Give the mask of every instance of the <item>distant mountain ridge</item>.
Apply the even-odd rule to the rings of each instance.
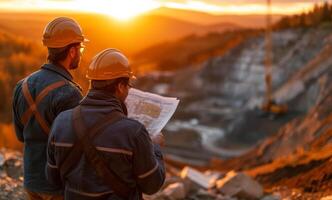
[[[264,27],[266,23],[266,15],[215,15],[202,12],[170,8],[162,7],[151,11],[150,14],[154,14],[162,16],[174,17],[174,18],[203,25],[210,25],[221,24],[221,23],[237,25],[238,26],[251,28]],[[283,15],[273,15],[272,21],[274,22],[278,21]]]

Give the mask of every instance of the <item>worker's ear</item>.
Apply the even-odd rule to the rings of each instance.
[[[127,84],[123,83],[125,82],[121,82],[117,85],[119,86],[119,90],[123,93],[127,93],[128,87],[127,89]]]
[[[126,92],[126,88],[127,86],[123,83],[121,82],[117,84],[116,89],[116,94],[120,95]]]
[[[77,48],[76,47],[72,47],[69,49],[68,56],[73,59],[73,57],[74,59],[77,53]]]
[[[115,95],[120,101],[124,102],[128,94],[128,91],[127,84],[121,83],[119,83],[116,88]]]

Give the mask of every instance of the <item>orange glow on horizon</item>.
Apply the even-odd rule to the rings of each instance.
[[[266,4],[258,3],[237,4],[223,3],[218,4],[218,5],[206,3],[202,1],[195,0],[191,0],[184,3],[179,3],[171,2],[162,4],[166,7],[180,9],[184,9],[196,11],[201,11],[216,15],[229,14],[241,15],[256,14],[266,14],[267,9]],[[291,2],[293,3],[278,3],[272,4],[272,8],[271,12],[274,14],[278,14],[289,15],[301,13],[301,12],[310,10],[314,5],[314,3],[307,2],[297,3]]]
[[[83,12],[91,12],[108,15],[119,20],[127,20],[156,8],[163,7],[190,10],[209,13],[214,15],[231,14],[241,15],[254,14],[266,14],[266,5],[263,3],[244,3],[233,4],[235,3],[209,3],[205,1],[193,0],[189,0],[179,3],[181,2],[154,0],[103,0],[71,0],[65,1],[43,0],[31,0],[27,1],[23,0],[18,0],[12,1],[8,0],[0,1],[0,10],[24,11],[33,10],[39,11],[52,10],[74,11]],[[300,13],[308,10],[313,7],[314,2],[293,2],[289,3],[274,3],[272,7],[272,14],[283,14],[288,15]]]
[[[101,0],[88,1],[80,0],[72,0],[74,1],[76,5],[80,5],[78,9],[80,10],[94,12],[103,14],[108,15],[119,20],[128,20],[134,17],[153,9],[157,8],[158,6],[154,1],[150,0],[143,0],[145,1],[137,0],[107,0],[109,1]]]

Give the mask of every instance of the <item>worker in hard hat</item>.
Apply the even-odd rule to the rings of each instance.
[[[165,177],[165,170],[160,145],[163,141],[160,135],[151,139],[144,125],[137,121],[127,117],[127,110],[124,102],[131,86],[130,82],[133,76],[128,60],[121,52],[115,49],[106,49],[94,57],[88,69],[86,77],[90,80],[90,89],[79,105],[73,109],[63,112],[57,117],[52,127],[47,150],[48,163],[46,171],[49,181],[60,186],[65,184],[65,200],[78,199],[82,200],[105,199],[111,200],[128,199],[142,199],[142,193],[152,194],[158,191],[164,183]]]
[[[50,200],[55,199],[63,199],[63,188],[48,183],[45,176],[46,154],[46,147],[51,125],[58,114],[63,111],[77,106],[82,97],[81,89],[78,84],[73,81],[73,77],[69,71],[77,68],[80,62],[83,45],[86,40],[78,23],[71,18],[63,17],[59,17],[50,22],[44,29],[43,38],[43,44],[48,50],[47,63],[41,66],[39,70],[29,75],[22,80],[18,82],[14,90],[13,105],[13,119],[16,133],[18,140],[24,143],[24,186],[29,199],[46,199]]]

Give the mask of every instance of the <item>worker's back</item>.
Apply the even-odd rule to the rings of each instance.
[[[115,172],[128,187],[136,189],[135,199],[139,199],[142,192],[150,194],[158,191],[164,181],[165,176],[165,172],[162,160],[162,155],[157,145],[153,145],[145,128],[142,124],[137,121],[129,119],[124,114],[122,119],[109,125],[99,133],[91,143],[95,146],[99,153],[103,154],[107,161],[107,165]],[[102,178],[98,176],[94,165],[87,160],[86,156],[82,156],[78,163],[74,163],[74,167],[70,171],[65,178],[65,199],[118,199],[109,185],[105,184]],[[53,126],[51,133],[48,150],[49,156],[47,172],[48,171],[49,180],[59,185],[61,184],[59,169],[68,155],[73,145],[76,141],[76,135],[73,129],[73,110],[69,110],[60,114]],[[125,108],[121,104],[113,95],[106,94],[99,90],[90,90],[87,96],[81,103],[82,114],[87,130],[110,113],[116,111],[123,113]]]
[[[25,79],[26,81],[22,80],[18,83],[14,91],[13,108],[13,115],[15,129],[18,139],[22,142],[24,142],[24,186],[31,191],[38,192],[61,193],[61,188],[50,185],[46,179],[44,170],[46,162],[46,147],[49,133],[47,130],[52,124],[57,115],[63,111],[74,107],[78,104],[82,97],[81,92],[77,84],[73,82],[70,74],[63,68],[50,64],[45,64],[42,68]],[[36,104],[37,115],[35,114],[34,105],[32,104]],[[22,90],[25,83],[26,91]],[[27,96],[31,96],[30,102],[27,97]],[[50,90],[45,92],[48,86]]]

